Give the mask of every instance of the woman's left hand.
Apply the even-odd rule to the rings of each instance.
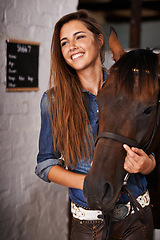
[[[141,172],[139,173],[146,175],[144,174],[148,174],[151,172],[152,172],[156,165],[156,162],[154,157],[151,153],[149,156],[141,149],[139,149],[135,147],[130,148],[128,145],[124,144],[123,146],[127,153],[124,164],[124,169],[130,173],[136,173]]]

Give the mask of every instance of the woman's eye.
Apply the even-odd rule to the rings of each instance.
[[[142,112],[146,115],[148,115],[152,112],[153,108],[154,107],[149,107],[147,108]]]
[[[62,42],[61,45],[62,47],[66,45],[68,43],[66,42]]]
[[[77,40],[85,37],[84,35],[79,35],[81,36],[77,36]]]

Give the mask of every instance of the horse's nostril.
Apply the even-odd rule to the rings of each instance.
[[[104,194],[102,200],[102,201],[106,201],[104,202],[111,200],[113,197],[113,188],[111,184],[109,183],[105,183],[104,188]]]

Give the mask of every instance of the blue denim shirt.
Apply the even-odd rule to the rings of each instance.
[[[55,165],[61,165],[62,167],[62,162],[60,158],[61,157],[59,153],[55,153],[53,146],[52,134],[51,125],[48,112],[47,111],[47,93],[45,92],[42,97],[41,102],[41,127],[39,139],[39,151],[37,157],[37,165],[35,169],[35,174],[45,181],[50,182],[48,178],[48,173],[51,168]],[[98,106],[96,100],[96,96],[89,92],[84,90],[83,90],[85,98],[88,104],[88,114],[89,120],[91,125],[94,138],[95,138],[97,133],[98,115]],[[134,195],[136,197],[142,193],[143,193],[145,189],[147,184],[146,180],[144,176],[138,173],[139,174],[131,174],[128,180],[127,185]],[[70,197],[72,201],[84,207],[88,207],[85,199],[82,190],[78,189],[70,188]],[[67,170],[82,174],[87,174],[90,168],[91,168],[91,164],[90,160],[85,160],[81,159],[74,169],[69,169]],[[128,201],[128,199],[126,195],[122,193],[120,200],[121,203]],[[104,83],[107,77],[107,75],[104,71]]]

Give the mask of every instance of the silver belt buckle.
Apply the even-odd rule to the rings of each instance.
[[[126,205],[122,204],[119,204],[115,206],[113,210],[113,220],[115,221],[118,220],[116,221],[121,220],[122,220],[127,216],[129,215],[129,209]]]

